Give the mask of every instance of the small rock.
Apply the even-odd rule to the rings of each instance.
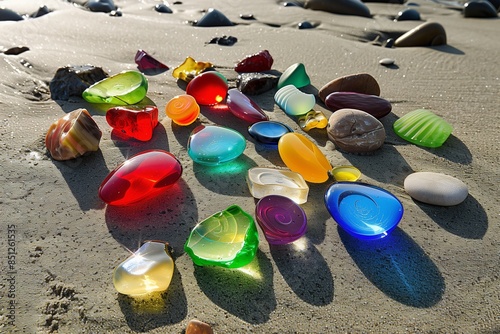
[[[240,18],[244,20],[255,20],[255,18],[253,14],[240,14]]]
[[[160,13],[173,13],[172,9],[167,5],[163,3],[162,4],[158,4],[155,6],[155,10]]]
[[[371,115],[363,111],[354,109],[341,109],[331,114],[327,130],[328,138],[335,144],[338,149],[349,153],[364,154],[372,152],[380,148],[384,143],[386,136],[385,129],[381,122]]]
[[[318,95],[323,102],[325,102],[326,97],[330,94],[334,92],[355,92],[363,94],[374,95],[380,96],[380,87],[377,81],[370,74],[364,73],[349,75],[335,79],[326,84],[319,90]]]
[[[223,13],[216,9],[212,8],[210,8],[201,19],[195,22],[195,26],[204,27],[230,26],[233,26],[233,24]]]
[[[83,92],[84,91],[93,84],[109,76],[107,74],[102,68],[89,65],[84,65],[82,66],[69,66],[58,69],[54,77],[50,82],[49,86],[51,93],[51,98],[55,100],[67,100],[72,96],[81,97]]]
[[[396,40],[394,44],[397,47],[429,46],[445,45],[447,41],[446,33],[442,25],[438,23],[434,22],[426,22],[409,31],[398,38]]]
[[[274,88],[277,84],[279,77],[275,75],[264,73],[241,73],[238,77],[238,89],[243,93],[247,95],[256,95],[261,94]]]
[[[421,20],[420,14],[417,10],[409,8],[398,12],[398,13],[395,18],[395,21],[415,20],[417,20],[417,21]]]
[[[109,13],[117,8],[114,4],[113,0],[89,0],[85,5],[86,8],[93,12],[100,12]]]
[[[497,17],[497,10],[491,2],[487,1],[478,0],[474,0],[468,2],[464,4],[463,11],[463,16],[471,18],[493,18]]]
[[[0,21],[19,21],[23,20],[23,17],[19,14],[9,9],[5,8],[0,8]]]
[[[443,206],[450,206],[457,205],[464,201],[468,195],[468,187],[460,180],[454,177],[445,174],[430,172],[418,172],[408,175],[404,181],[404,189],[412,198],[418,201],[429,204]]]
[[[389,38],[389,40],[388,38],[384,46],[387,48],[392,48],[394,45],[395,40],[393,38]]]
[[[392,106],[390,102],[376,95],[370,95],[351,92],[335,92],[328,95],[325,101],[327,108],[334,111],[347,108],[361,110],[368,113],[378,119],[383,117],[390,113]]]
[[[395,60],[391,58],[384,58],[380,60],[379,63],[384,66],[390,66],[394,64],[395,62]]]
[[[329,0],[307,0],[304,5],[304,8],[308,9],[317,10],[338,14],[359,16],[371,18],[371,14],[369,9],[362,1],[354,0],[337,0],[333,1]]]
[[[210,325],[201,321],[195,319],[191,320],[190,320],[188,324],[186,329],[185,334],[213,334],[213,331]]]
[[[46,5],[42,5],[44,6],[40,6],[38,10],[34,13],[29,16],[32,18],[37,18],[39,17],[47,14],[51,12],[50,11]]]
[[[314,28],[313,24],[312,24],[308,21],[304,21],[299,23],[298,24],[298,28],[301,29],[310,29]]]
[[[215,37],[213,38],[208,42],[205,44],[216,44],[226,46],[230,46],[234,45],[237,41],[237,38],[233,36],[227,36],[225,35],[221,37]]]
[[[29,49],[29,48],[25,46],[21,46],[17,47],[13,47],[8,49],[2,52],[5,54],[8,55],[17,55],[30,50]]]

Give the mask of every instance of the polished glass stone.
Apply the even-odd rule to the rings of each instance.
[[[113,273],[113,283],[116,290],[122,294],[132,296],[141,296],[156,292],[162,292],[167,290],[171,282],[174,271],[174,262],[168,250],[168,244],[158,241],[147,241],[135,252],[128,258],[117,266]]]
[[[273,121],[263,121],[255,123],[248,128],[249,134],[258,142],[262,144],[269,145],[278,145],[279,140],[284,134],[289,133],[294,131],[291,128],[284,124],[279,122]]]
[[[329,212],[342,229],[351,235],[357,238],[366,240],[383,238],[396,228],[402,217],[404,211],[402,203],[391,193],[381,188],[363,183],[353,182],[339,182],[331,185],[325,193],[325,205]]]
[[[139,49],[136,54],[135,57],[135,61],[140,71],[159,70],[168,70],[169,68],[168,66],[162,63],[147,53],[146,51]]]
[[[167,116],[175,123],[182,126],[186,126],[191,124],[196,121],[200,113],[200,107],[196,101],[195,98],[190,95],[183,94],[174,97],[167,103],[165,111]]]
[[[305,131],[308,131],[314,128],[322,129],[327,127],[328,124],[328,120],[323,113],[324,112],[311,110],[311,111],[302,116],[301,115],[298,119],[299,126]]]
[[[394,122],[393,129],[397,135],[411,143],[421,146],[432,148],[441,147],[453,131],[453,127],[443,119],[435,114],[431,111],[422,109],[417,109],[403,116]]]
[[[207,69],[213,67],[213,64],[209,62],[205,62],[197,61],[191,57],[187,57],[183,63],[174,69],[172,74],[174,78],[187,82],[191,81],[195,77]]]
[[[292,65],[283,72],[279,80],[277,85],[278,89],[280,89],[288,85],[292,85],[297,88],[301,88],[310,85],[310,79],[306,72],[304,64],[300,63],[297,63]]]
[[[45,137],[45,145],[53,159],[62,161],[76,158],[99,149],[99,145],[102,134],[98,126],[86,109],[77,109],[67,114],[63,117],[59,119],[50,126]]]
[[[258,198],[259,199],[269,195],[281,195],[289,198],[298,204],[302,204],[307,202],[309,187],[302,176],[298,173],[288,170],[269,168],[255,167],[248,170],[246,179],[250,192],[254,198]]]
[[[352,182],[356,181],[361,177],[361,173],[358,168],[357,168],[353,166],[337,166],[332,169],[331,172],[332,175],[336,181],[348,181]]]
[[[260,72],[267,71],[271,70],[274,60],[268,50],[263,50],[255,54],[246,56],[245,58],[237,63],[235,67],[235,71],[241,73]]]
[[[292,200],[287,197],[276,195],[269,195],[260,199],[256,206],[255,213],[256,219],[265,236],[267,243],[279,245],[288,244],[295,241],[304,235],[307,229],[307,218],[303,209]]]
[[[298,116],[303,115],[309,112],[315,106],[316,100],[313,94],[308,94],[301,91],[293,85],[288,85],[281,88],[276,92],[274,97],[275,101],[285,113],[291,116]]]
[[[213,71],[205,72],[198,75],[189,82],[186,89],[186,94],[193,96],[199,105],[214,105],[223,101],[226,97],[228,89],[228,84],[226,79],[220,74]]]
[[[235,88],[233,88],[228,91],[227,101],[227,105],[232,114],[239,118],[252,124],[257,122],[264,121],[268,121],[269,119],[262,109],[252,100]]]
[[[204,165],[213,166],[222,164],[233,160],[239,157],[244,151],[246,147],[246,142],[244,137],[238,132],[232,129],[220,126],[208,125],[200,125],[193,130],[189,137],[187,147],[189,156],[191,157],[194,162]]]
[[[128,159],[113,170],[104,180],[101,184],[98,191],[99,196],[106,204],[125,206],[154,196],[175,184],[181,176],[183,169],[181,164],[174,155],[166,151],[154,149],[142,152]]]
[[[251,215],[243,211],[238,205],[232,205],[225,210],[218,212],[197,224],[192,230],[184,247],[185,252],[190,256],[195,264],[199,266],[219,266],[227,268],[237,268],[249,264],[254,258],[258,248],[259,238],[255,223]]]
[[[124,105],[135,104],[143,100],[146,95],[148,88],[148,82],[146,78],[142,73],[135,71],[125,71],[104,79],[90,86],[82,93],[82,97],[88,102],[93,103],[103,103],[119,105]]]
[[[158,123],[158,110],[156,106],[149,105],[143,106],[134,105],[132,106],[126,106],[114,107],[107,110],[106,115],[106,119],[109,125],[113,128],[117,135],[127,138],[134,138],[141,141],[147,141],[152,138],[153,132]]]
[[[296,133],[288,133],[281,137],[278,144],[278,150],[281,158],[285,164],[289,169],[302,175],[306,181],[314,183],[322,183],[328,180],[332,167],[326,157],[316,145],[306,137],[304,135]]]

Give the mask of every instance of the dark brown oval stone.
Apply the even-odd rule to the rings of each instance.
[[[349,153],[366,154],[374,151],[380,148],[384,143],[386,136],[385,130],[381,122],[371,115],[363,111],[354,109],[340,109],[332,114],[329,119],[329,123],[327,129],[328,138],[335,144],[338,149]]]
[[[372,17],[369,9],[362,1],[354,0],[307,0],[304,5],[304,8],[308,9],[317,10],[338,14],[347,15],[352,15],[364,17]]]
[[[391,112],[392,106],[390,102],[376,95],[370,95],[352,92],[335,92],[328,95],[325,101],[327,108],[333,111],[346,108],[361,110],[368,113],[378,119],[382,118]]]
[[[434,22],[426,22],[407,32],[398,38],[396,40],[394,45],[397,47],[427,46],[432,46],[443,45],[447,43],[446,33],[442,25],[438,23]]]
[[[323,102],[325,102],[326,97],[330,94],[334,92],[354,92],[371,95],[380,95],[380,87],[377,81],[370,74],[364,73],[360,73],[358,74],[348,75],[335,79],[331,81],[325,85],[319,90],[318,95]]]

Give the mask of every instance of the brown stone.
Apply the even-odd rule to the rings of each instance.
[[[442,25],[438,23],[434,22],[426,22],[407,32],[395,40],[395,47],[403,47],[426,46],[432,46],[443,45],[447,43],[446,33]]]
[[[327,132],[329,139],[335,144],[338,149],[349,153],[364,154],[369,153],[376,150],[382,146],[385,140],[386,135],[385,130],[381,122],[371,115],[363,111],[355,109],[340,109],[330,116]]]
[[[185,333],[186,334],[213,334],[213,330],[212,330],[211,326],[206,323],[203,322],[196,319],[192,319],[194,320],[190,320],[186,328]]]
[[[335,79],[331,81],[325,85],[319,90],[318,95],[323,102],[325,102],[326,97],[330,94],[334,92],[355,92],[363,94],[374,95],[380,96],[380,87],[377,81],[370,74],[364,73],[349,75]]]
[[[351,92],[335,92],[330,94],[326,97],[325,104],[327,108],[333,111],[346,108],[362,110],[379,119],[389,114],[392,109],[392,106],[390,102],[376,95],[370,95]]]

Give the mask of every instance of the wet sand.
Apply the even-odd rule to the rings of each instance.
[[[448,5],[421,0],[411,2],[420,13],[423,21],[394,22],[392,18],[409,4],[367,3],[373,17],[346,16],[294,7],[283,7],[275,1],[187,1],[171,6],[173,14],[161,14],[152,9],[159,1],[115,0],[122,17],[87,11],[65,1],[3,0],[0,6],[29,15],[45,4],[52,13],[16,22],[0,22],[0,47],[28,46],[30,50],[16,55],[0,54],[0,149],[2,190],[0,200],[1,232],[0,332],[118,333],[181,333],[193,317],[210,324],[216,333],[495,333],[500,331],[500,289],[498,185],[499,178],[499,67],[498,19],[467,19]],[[323,194],[331,182],[310,185],[309,201],[302,206],[308,217],[308,230],[304,238],[290,246],[270,247],[260,232],[261,240],[256,258],[244,271],[195,266],[182,248],[194,224],[235,203],[253,216],[256,201],[250,194],[244,178],[248,169],[257,166],[284,166],[277,151],[260,146],[247,134],[247,123],[224,111],[203,107],[198,121],[187,127],[176,126],[163,112],[167,101],[184,91],[172,76],[172,70],[190,56],[199,61],[211,61],[235,87],[234,64],[246,56],[267,48],[274,59],[273,70],[281,72],[296,62],[304,63],[312,84],[304,90],[315,94],[324,84],[340,76],[363,72],[371,74],[381,86],[381,96],[392,103],[392,112],[381,120],[388,134],[384,146],[373,155],[361,156],[338,152],[323,130],[316,129],[306,133],[273,102],[274,90],[252,97],[272,120],[283,122],[314,141],[334,166],[351,164],[362,170],[362,181],[387,189],[399,198],[406,209],[400,225],[390,236],[375,242],[360,242],[339,229],[323,204]],[[111,75],[127,69],[137,70],[133,55],[141,48],[170,67],[169,71],[149,76],[148,98],[160,109],[160,122],[150,142],[125,141],[113,136],[104,116],[105,109],[75,97],[67,101],[52,101],[48,85],[58,67],[89,64],[101,67]],[[152,147],[172,152],[184,165],[183,177],[167,194],[130,207],[107,207],[96,195],[100,183],[112,169],[132,155]],[[150,299],[135,300],[115,292],[111,271],[145,240],[166,240],[174,250],[176,268],[169,291]],[[87,108],[103,132],[99,152],[63,163],[52,160],[44,147],[45,132],[55,120],[78,108]],[[233,163],[216,169],[194,164],[186,152],[189,133],[199,124],[218,124],[238,130],[247,140],[246,152]],[[439,207],[416,202],[403,191],[404,177],[419,170],[449,174],[467,183],[469,197],[457,207]],[[453,125],[455,131],[441,148],[427,149],[407,143],[392,131],[393,122],[407,113],[418,108],[430,109]],[[447,30],[447,46],[388,48],[378,45],[425,22],[438,22]],[[210,6],[219,10],[237,25],[230,27],[195,28],[185,22],[199,19]],[[207,44],[214,36],[233,35],[239,40],[232,46]],[[390,57],[396,61],[390,68],[379,64],[379,59]],[[316,28],[298,30],[297,23],[310,21]],[[332,113],[318,102],[315,108],[329,117]],[[254,14],[254,21],[240,19],[239,14]]]

